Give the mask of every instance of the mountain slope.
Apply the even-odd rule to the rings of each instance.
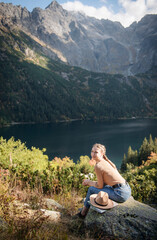
[[[128,28],[124,28],[120,23],[107,20],[100,20],[86,16],[82,14],[78,13],[69,12],[65,10],[54,0],[45,10],[36,7],[31,13],[25,8],[23,8],[9,4],[0,3],[0,15],[1,23],[5,26],[15,27],[16,26],[20,27],[22,31],[28,32],[35,37],[44,42],[45,45],[50,47],[46,54],[53,59],[59,59],[68,64],[97,72],[118,73],[126,75],[134,75],[138,73],[143,73],[149,70],[153,67],[157,65],[157,47],[156,43],[157,37],[157,15],[147,15],[138,23],[134,23]]]
[[[13,30],[7,26],[1,25],[0,29],[0,113],[1,123],[6,122],[33,122],[56,121],[74,119],[94,119],[117,118],[136,117],[155,116],[157,111],[156,100],[156,93],[157,85],[156,70],[147,74],[143,74],[133,77],[125,77],[121,75],[113,75],[102,73],[96,73],[87,71],[80,68],[69,66],[58,61],[54,61],[45,55],[46,47],[43,47],[42,42],[36,41],[28,35],[17,28]]]

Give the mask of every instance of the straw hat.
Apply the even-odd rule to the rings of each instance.
[[[117,204],[117,203],[109,199],[108,194],[105,192],[101,191],[97,194],[92,194],[90,197],[90,203],[94,206],[101,209],[109,209],[114,207],[119,204]]]

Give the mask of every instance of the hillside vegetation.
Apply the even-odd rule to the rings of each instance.
[[[145,162],[152,152],[157,153],[157,139],[156,137],[153,141],[151,134],[149,138],[150,139],[145,138],[139,150],[133,150],[131,146],[130,145],[128,149],[127,156],[125,153],[121,166],[121,170],[124,171],[126,170],[128,164],[132,164],[136,166],[139,166],[143,163],[141,162]]]
[[[132,150],[131,146],[129,146],[127,155],[124,154],[124,158],[121,165],[121,169],[125,178],[130,184],[134,198],[137,199],[142,202],[146,202],[157,203],[157,139],[156,137],[153,141],[151,134],[148,141],[147,138],[144,139],[142,144],[138,151],[136,150]]]
[[[15,240],[25,239],[29,240],[54,239],[75,239],[94,239],[89,237],[88,232],[84,230],[81,222],[73,222],[71,216],[78,212],[78,208],[82,205],[82,199],[85,197],[88,187],[82,186],[82,182],[83,178],[91,176],[94,181],[96,176],[88,173],[94,173],[93,166],[89,166],[89,158],[86,156],[81,156],[76,165],[73,161],[66,157],[62,159],[58,158],[54,158],[50,163],[47,156],[44,153],[45,149],[40,150],[33,147],[30,151],[20,140],[16,141],[12,138],[7,141],[1,137],[0,142],[0,200],[1,204],[0,209],[0,215],[8,225],[8,229],[1,235],[2,239]],[[139,201],[150,204],[157,204],[157,153],[151,153],[139,167],[128,163],[127,168],[122,174],[129,183],[132,190],[132,196]],[[43,202],[46,196],[54,199],[64,206],[63,216],[61,221],[57,223],[53,222],[49,223],[39,209],[44,207]],[[28,214],[28,210],[23,207],[21,209],[17,203],[19,202],[28,204],[35,210],[33,215]],[[0,235],[1,233],[1,224],[0,226]]]
[[[36,41],[25,33],[16,29],[11,29],[7,26],[0,25],[0,30],[0,118],[1,125],[12,122],[38,122],[55,121],[75,119],[94,119],[117,118],[144,117],[149,117],[156,116],[157,108],[156,90],[157,86],[156,69],[152,69],[149,73],[143,74],[133,77],[125,77],[121,75],[113,75],[102,73],[96,73],[87,71],[80,68],[71,67],[58,61],[53,61],[44,54],[46,50],[41,43]]]
[[[30,186],[31,189],[40,187],[40,191],[44,194],[54,194],[67,193],[73,189],[79,193],[83,194],[86,193],[86,187],[82,186],[82,181],[85,176],[90,173],[93,173],[93,179],[97,178],[94,172],[94,167],[89,165],[89,160],[90,160],[88,156],[81,156],[79,161],[75,164],[70,158],[66,157],[62,159],[56,157],[51,161],[49,161],[48,156],[44,154],[45,149],[41,150],[37,149],[33,146],[31,150],[27,148],[25,144],[20,141],[21,140],[15,141],[13,137],[7,141],[1,137],[0,142],[0,168],[8,171],[8,180],[15,184],[20,181],[23,187]],[[123,169],[122,174],[124,174],[126,180],[132,185],[133,193],[137,200],[147,200],[148,202],[157,201],[156,194],[157,180],[156,175],[157,171],[156,167],[157,161],[157,148],[154,148],[154,151],[149,152],[147,147],[142,144],[140,150],[143,154],[139,155],[139,162],[134,161],[134,165],[132,160],[128,158],[125,171]],[[142,188],[141,196],[138,198],[139,191],[136,191],[136,184],[134,184],[134,181],[139,184]],[[144,188],[146,188],[149,186],[151,194],[149,195],[145,194]],[[156,139],[154,141],[156,144]]]

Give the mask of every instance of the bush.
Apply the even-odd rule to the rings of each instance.
[[[80,156],[80,159],[77,163],[77,167],[80,171],[82,173],[87,174],[91,172],[92,173],[94,173],[94,167],[90,166],[89,162],[90,160],[91,159],[87,156]]]
[[[125,173],[123,174],[124,178],[128,181],[131,187],[132,191],[132,196],[137,200],[142,202],[153,203],[157,203],[157,154],[152,153],[146,162],[143,162],[139,167],[132,164],[127,164],[127,169]]]
[[[86,174],[93,171],[94,168],[89,165],[89,157],[85,156],[80,156],[80,160],[76,165],[69,157],[64,157],[63,159],[55,157],[52,161],[48,161],[48,156],[44,154],[45,150],[46,149],[40,150],[34,147],[27,149],[26,145],[19,140],[15,141],[13,137],[8,140],[8,141],[2,137],[0,139],[0,166],[2,169],[6,169],[7,173],[3,173],[3,177],[11,179],[9,183],[11,187],[15,187],[19,184],[24,188],[29,186],[32,190],[36,188],[42,193],[46,194],[61,193],[65,193],[74,189],[81,192],[81,194],[85,194],[86,188],[82,185],[82,181]]]
[[[25,169],[31,169],[31,171],[41,171],[45,169],[47,167],[48,163],[48,156],[43,153],[47,150],[45,149],[40,150],[34,147],[30,148],[32,149],[27,149],[26,145],[19,140],[15,141],[13,137],[8,140],[8,141],[2,137],[0,139],[0,167],[2,167],[5,169],[9,169],[10,167],[17,171],[21,171]]]

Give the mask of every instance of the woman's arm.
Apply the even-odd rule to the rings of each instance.
[[[96,177],[97,175],[97,181],[92,181],[88,179],[84,179],[83,181],[83,185],[88,186],[93,186],[97,188],[101,188],[99,189],[103,188],[104,184],[103,176],[101,171],[100,168],[97,167],[97,164],[95,167]]]

